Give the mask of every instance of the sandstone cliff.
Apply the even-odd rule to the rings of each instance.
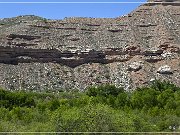
[[[62,20],[50,20],[34,16],[22,16],[0,20],[0,86],[4,88],[14,90],[18,89],[31,90],[43,90],[78,89],[83,90],[88,86],[109,83],[115,84],[120,87],[122,86],[129,90],[133,87],[149,84],[154,79],[168,80],[173,82],[180,86],[180,5],[177,0],[173,0],[169,1],[165,0],[149,0],[150,3],[146,3],[127,15],[113,19],[105,18],[66,18]]]

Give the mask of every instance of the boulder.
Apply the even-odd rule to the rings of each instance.
[[[166,65],[159,67],[159,70],[158,68],[157,73],[162,74],[173,74],[173,73],[170,66]]]
[[[166,58],[171,58],[172,57],[172,53],[170,52],[166,52],[160,55],[163,57]]]
[[[142,67],[142,66],[141,62],[134,62],[128,65],[128,70],[131,71],[137,71],[141,69]]]
[[[150,82],[154,82],[156,79],[155,78],[151,78],[150,81]]]

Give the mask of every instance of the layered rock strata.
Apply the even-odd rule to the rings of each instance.
[[[6,19],[0,19],[0,86],[7,89],[14,90],[18,89],[31,90],[62,90],[78,89],[83,90],[89,86],[109,83],[114,84],[119,87],[123,87],[127,90],[151,83],[155,79],[168,80],[180,86],[180,6],[176,0],[169,1],[161,0],[159,4],[154,0],[141,6],[127,15],[116,18],[66,18],[63,20],[50,20],[34,16],[22,16]]]

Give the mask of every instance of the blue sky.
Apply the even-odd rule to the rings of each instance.
[[[4,4],[0,3],[0,18],[6,18],[13,17],[21,15],[35,15],[50,19],[62,19],[65,17],[95,17],[108,18],[112,18],[127,14],[136,8],[141,4],[139,3],[134,3],[112,4],[84,4]],[[108,2],[144,2],[148,0],[0,0],[0,2],[38,2],[36,1],[43,2],[53,2],[51,1],[58,2]]]

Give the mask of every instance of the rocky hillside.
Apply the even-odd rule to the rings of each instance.
[[[66,18],[62,20],[50,20],[35,16],[19,16],[14,18],[0,19],[0,86],[7,89],[14,90],[18,89],[29,90],[60,90],[77,89],[84,90],[87,86],[111,83],[119,87],[123,86],[127,90],[131,90],[131,88],[147,84],[156,79],[168,80],[180,86],[180,3],[177,3],[177,0],[149,0],[150,3],[146,3],[127,15],[116,18]]]

